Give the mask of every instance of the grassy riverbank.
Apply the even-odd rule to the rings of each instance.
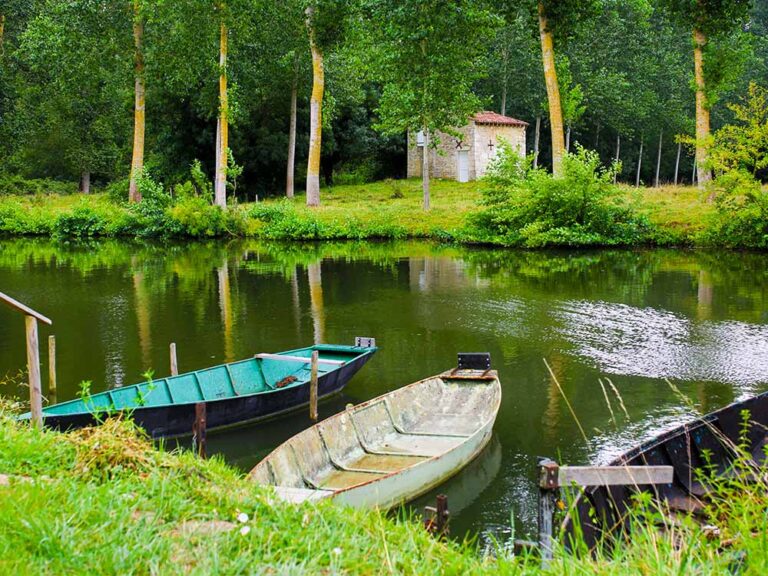
[[[166,206],[151,204],[138,207],[115,203],[105,194],[70,194],[0,195],[0,234],[53,236],[57,237],[142,236],[195,237],[240,236],[280,240],[295,240],[423,238],[471,243],[477,241],[468,222],[480,209],[480,184],[476,182],[462,184],[451,181],[434,181],[432,188],[432,209],[426,212],[421,209],[421,185],[419,180],[388,180],[371,184],[339,186],[323,190],[321,207],[314,209],[307,208],[301,195],[292,200],[275,199],[235,206],[225,212],[208,205],[199,198],[187,198]],[[713,243],[704,233],[715,212],[714,206],[705,201],[705,193],[690,187],[635,188],[622,187],[626,203],[650,222],[650,232],[641,242],[648,245],[692,245]]]
[[[217,459],[202,461],[186,453],[168,453],[156,449],[127,422],[110,420],[103,427],[66,434],[36,431],[12,421],[6,407],[0,411],[0,514],[0,569],[4,573],[116,573],[161,574],[260,573],[291,574],[345,573],[354,574],[541,574],[535,559],[516,558],[502,551],[498,558],[482,557],[476,547],[436,541],[415,521],[389,519],[375,511],[358,511],[325,504],[297,506],[283,505]],[[768,523],[765,512],[765,476],[745,482],[732,481],[715,485],[718,503],[710,509],[709,528],[682,516],[664,533],[652,527],[634,531],[632,539],[616,545],[613,558],[569,555],[558,550],[549,574],[715,574],[740,568],[744,574],[763,574],[768,566]]]

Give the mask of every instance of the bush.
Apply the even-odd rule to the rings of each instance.
[[[63,237],[77,237],[82,238],[87,237],[100,236],[105,232],[107,225],[106,219],[92,208],[86,205],[82,205],[77,207],[70,213],[61,214],[56,220],[53,226],[53,232],[54,236]]]
[[[70,182],[65,182],[49,179],[26,179],[19,175],[14,175],[0,174],[0,195],[17,195],[59,194],[63,195],[75,193],[79,190],[77,184]]]
[[[193,196],[181,199],[174,206],[168,210],[168,219],[172,229],[178,234],[195,237],[210,237],[223,235],[228,232],[225,212],[220,207],[212,205],[202,197]]]
[[[31,210],[14,199],[13,201],[5,201],[0,204],[0,234],[19,235],[46,235],[51,233],[52,229],[52,221],[43,211],[35,210]]]
[[[624,202],[621,190],[612,183],[617,167],[602,168],[597,153],[580,147],[575,154],[566,154],[563,160],[563,177],[554,178],[543,170],[533,170],[524,160],[514,156],[514,151],[509,146],[501,148],[498,159],[491,165],[483,193],[483,204],[487,207],[471,218],[468,231],[463,236],[476,241],[535,248],[548,246],[627,245],[643,242],[650,238],[651,226],[647,219],[636,214],[632,208]]]
[[[715,199],[716,212],[703,235],[703,242],[711,244],[732,247],[758,248],[763,249],[768,248],[768,194],[750,173],[742,169],[737,169],[718,176],[710,186]]]

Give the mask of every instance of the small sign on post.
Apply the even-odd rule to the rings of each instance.
[[[25,315],[26,339],[27,363],[29,378],[31,422],[36,428],[42,428],[43,423],[42,414],[42,400],[38,332],[38,320],[52,326],[51,320],[16,300],[0,292],[0,300],[9,306]]]

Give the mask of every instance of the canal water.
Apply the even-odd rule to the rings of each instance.
[[[169,373],[168,347],[176,341],[181,372],[266,352],[298,348],[315,342],[352,343],[355,336],[374,336],[381,350],[339,396],[320,405],[321,417],[455,365],[457,351],[489,351],[500,374],[504,394],[491,445],[467,470],[415,504],[416,509],[433,501],[438,491],[448,494],[453,534],[505,538],[514,530],[517,537],[534,530],[536,514],[536,456],[548,456],[573,464],[606,462],[629,447],[693,416],[768,388],[768,255],[670,250],[625,250],[528,252],[457,248],[417,242],[379,243],[267,244],[240,241],[181,244],[134,244],[114,241],[74,244],[28,239],[0,242],[0,289],[54,319],[53,328],[41,327],[43,349],[49,333],[57,335],[59,400],[74,399],[82,381],[91,381],[91,391],[138,382],[150,368],[158,377]],[[304,411],[263,424],[209,436],[209,450],[246,471],[278,444],[311,423]],[[19,315],[3,307],[0,311],[0,394],[23,396],[24,326]],[[567,396],[578,423],[562,397]],[[555,384],[547,363],[563,389]]]

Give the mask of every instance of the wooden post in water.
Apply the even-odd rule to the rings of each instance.
[[[56,344],[54,335],[50,335],[48,341],[48,360],[49,376],[48,399],[49,404],[56,404],[57,389],[56,368]]]
[[[437,533],[440,538],[448,537],[449,532],[448,518],[449,518],[447,495],[441,494],[436,497],[436,523]]]
[[[33,316],[29,315],[25,317],[26,325],[26,334],[27,362],[29,378],[31,419],[34,426],[38,428],[42,428],[42,402],[41,381],[39,351],[38,338],[38,326],[37,319]]]
[[[178,375],[178,365],[177,361],[176,344],[171,342],[170,347],[170,365],[171,375],[174,376]]]
[[[318,375],[319,353],[317,350],[313,350],[311,358],[311,369],[310,392],[310,401],[309,399],[310,407],[310,418],[313,422],[318,420]]]
[[[192,432],[193,434],[193,451],[199,456],[204,459],[206,458],[206,442],[207,444],[206,431],[207,426],[206,417],[206,402],[199,402],[195,404],[195,419]]]
[[[42,400],[38,332],[38,320],[49,325],[53,324],[51,320],[16,300],[0,292],[0,300],[9,306],[25,315],[27,363],[29,378],[31,422],[35,427],[42,428],[43,421],[42,416]]]

